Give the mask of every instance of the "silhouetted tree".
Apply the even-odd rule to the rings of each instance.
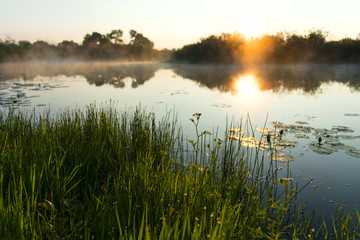
[[[21,48],[25,50],[30,48],[31,47],[31,43],[28,41],[22,40],[18,42],[18,43]]]
[[[186,45],[181,49],[175,51],[173,56],[175,60],[192,62],[195,63],[234,63],[238,61],[241,56],[243,49],[245,41],[243,37],[239,34],[223,34],[219,36],[212,35],[206,38],[202,38],[199,42],[194,44]]]
[[[346,38],[336,41],[326,41],[327,33],[320,30],[312,30],[308,34],[302,35],[291,33],[279,33],[275,35],[265,35],[261,37],[246,40],[244,36],[238,33],[230,34],[212,35],[201,39],[196,43],[186,45],[180,49],[174,50],[154,50],[154,43],[142,34],[130,29],[130,42],[126,44],[122,41],[123,31],[119,29],[104,35],[97,32],[85,35],[81,46],[72,41],[63,41],[55,46],[44,41],[37,41],[32,44],[28,41],[16,41],[8,37],[4,40],[0,40],[0,61],[62,58],[92,59],[141,60],[155,59],[160,60],[167,60],[171,54],[171,61],[177,61],[195,63],[235,63],[239,64],[256,63],[298,63],[305,62],[334,63],[353,63],[360,62],[360,33],[356,39]]]
[[[58,51],[60,56],[63,57],[75,57],[79,54],[78,49],[79,51],[79,45],[76,43],[72,41],[69,41],[65,40],[58,44]]]
[[[15,40],[11,39],[12,38],[8,38],[4,41],[0,40],[0,60],[1,62],[7,60],[12,60],[16,59],[21,58],[22,54],[22,50],[20,46],[17,44],[16,44]]]
[[[144,59],[150,59],[153,55],[153,51],[154,43],[142,34],[138,33],[134,30],[130,30],[130,34],[131,40],[129,46],[129,52],[132,57]]]
[[[114,44],[122,44],[123,42],[123,38],[122,40],[123,35],[123,31],[121,30],[113,30],[108,34],[107,35],[108,39],[112,40]]]
[[[97,32],[93,32],[90,36],[90,34],[86,34],[83,41],[83,45],[86,46],[95,46],[104,45],[108,43],[110,43],[110,41],[106,36],[101,34]]]
[[[31,46],[25,57],[25,58],[30,60],[33,59],[49,59],[56,58],[57,56],[57,50],[55,46],[48,43],[44,41],[40,40],[39,40],[35,42],[31,45]]]

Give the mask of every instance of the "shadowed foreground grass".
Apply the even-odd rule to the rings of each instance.
[[[276,168],[264,169],[263,159],[259,156],[255,164],[245,157],[244,149],[232,141],[213,138],[209,132],[199,132],[200,114],[194,114],[193,123],[198,137],[190,142],[191,151],[184,151],[180,128],[167,117],[158,122],[153,115],[138,109],[132,112],[118,113],[110,107],[99,108],[91,106],[82,111],[65,111],[53,119],[46,112],[40,116],[35,114],[9,111],[0,115],[0,239],[226,239],[270,239],[287,238],[311,239],[360,237],[351,215],[343,214],[334,219],[334,226],[326,226],[323,220],[313,228],[313,217],[304,215],[296,196],[302,187],[293,186],[292,182],[285,184],[277,178]]]

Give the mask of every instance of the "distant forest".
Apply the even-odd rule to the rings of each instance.
[[[96,32],[85,35],[82,44],[78,44],[73,41],[64,40],[56,45],[48,43],[44,41],[38,41],[31,43],[28,41],[20,41],[16,42],[12,39],[0,40],[0,62],[11,61],[51,60],[63,59],[82,60],[108,60],[137,61],[160,60],[169,59],[171,56],[171,51],[166,49],[160,51],[154,49],[154,43],[142,34],[134,30],[129,30],[130,42],[125,43],[123,39],[123,30],[113,30],[109,33],[103,34]]]
[[[327,34],[319,30],[314,30],[305,35],[301,35],[288,33],[279,33],[275,35],[264,35],[258,38],[252,38],[247,40],[243,35],[237,33],[233,34],[222,34],[219,36],[212,35],[206,38],[202,38],[198,43],[187,45],[173,53],[173,61],[192,63],[238,63],[242,64],[255,63],[355,63],[360,62],[360,35],[355,39],[347,38],[337,41],[326,41]]]
[[[134,30],[129,31],[130,39],[128,43],[123,42],[123,30],[113,30],[105,35],[97,32],[85,35],[81,44],[66,40],[56,45],[41,41],[32,42],[26,41],[15,41],[11,39],[0,40],[0,62],[15,61],[50,60],[64,59],[81,60],[107,60],[130,61],[166,61],[186,63],[208,63],[231,64],[278,63],[360,63],[360,35],[356,39],[346,38],[335,41],[327,41],[325,32],[318,30],[311,31],[307,34],[303,35],[285,32],[274,35],[263,35],[262,37],[246,39],[244,35],[237,33],[230,34],[212,35],[201,39],[196,43],[186,45],[179,49],[167,50],[169,49],[158,50],[154,49],[154,43],[142,34]]]

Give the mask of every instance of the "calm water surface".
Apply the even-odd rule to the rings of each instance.
[[[290,175],[286,170],[289,165],[292,176],[301,185],[314,178],[310,187],[305,190],[304,195],[309,195],[316,188],[315,196],[309,206],[327,214],[335,211],[337,205],[344,205],[348,208],[360,208],[360,65],[292,65],[252,66],[240,67],[220,65],[176,65],[145,63],[122,64],[118,63],[50,63],[4,64],[0,65],[0,106],[5,110],[10,107],[41,112],[49,108],[53,114],[65,109],[83,108],[93,103],[99,105],[114,102],[119,110],[133,109],[140,105],[150,111],[155,112],[158,119],[170,111],[175,112],[187,138],[194,138],[194,130],[189,118],[196,112],[202,112],[200,129],[214,131],[218,128],[220,137],[225,137],[227,122],[236,123],[234,127],[241,127],[237,123],[244,122],[249,117],[254,128],[275,128],[269,123],[278,121],[285,125],[283,139],[296,141],[295,148],[284,148],[285,153],[295,158],[289,163],[277,162],[278,167],[284,167],[281,173],[284,178]],[[319,135],[323,139],[320,147],[333,151],[320,153],[316,149]],[[264,151],[267,161],[272,161],[267,156],[270,151]],[[261,133],[256,131],[255,136],[260,139]]]

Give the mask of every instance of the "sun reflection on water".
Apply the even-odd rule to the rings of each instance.
[[[247,102],[251,102],[256,100],[260,93],[259,85],[257,80],[255,76],[251,74],[247,74],[249,75],[243,75],[237,78],[234,83],[235,89],[239,97]]]

